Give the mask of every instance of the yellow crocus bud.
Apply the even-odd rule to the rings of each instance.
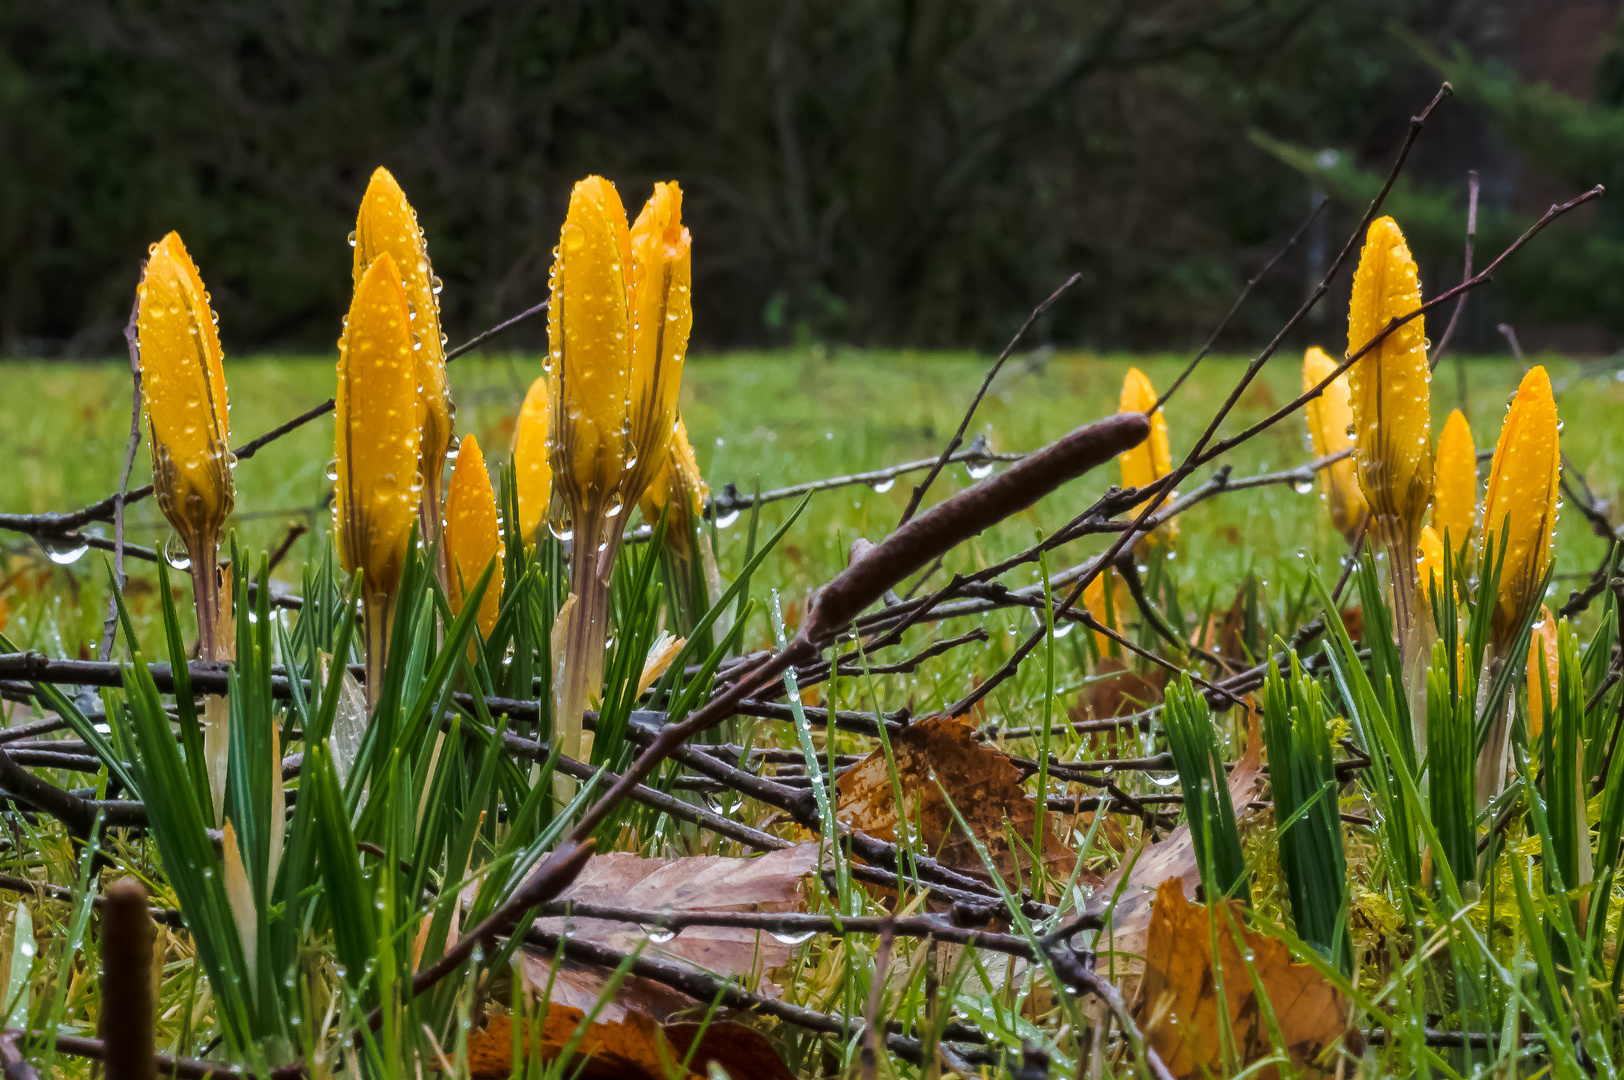
[[[137,325],[140,363],[152,458],[153,483],[161,511],[185,544],[190,561],[204,659],[216,659],[216,565],[219,534],[234,502],[226,386],[221,347],[203,283],[177,232],[171,232],[152,248],[138,291]]]
[[[1431,516],[1432,526],[1453,550],[1458,551],[1470,536],[1476,522],[1478,477],[1476,451],[1469,425],[1461,410],[1455,409],[1449,415],[1439,437],[1436,465],[1436,475]]]
[[[666,545],[686,557],[691,522],[702,510],[708,489],[699,471],[694,451],[686,433],[685,424],[678,418],[668,440],[666,461],[660,473],[646,489],[640,503],[644,519],[652,525],[670,508],[671,515],[666,534]]]
[[[1313,453],[1317,459],[1343,452],[1354,443],[1349,431],[1353,421],[1347,373],[1342,373],[1329,383],[1319,397],[1308,402],[1305,411]],[[1369,507],[1354,475],[1355,466],[1352,458],[1345,458],[1319,471],[1319,482],[1333,525],[1351,544]],[[1336,362],[1319,347],[1310,347],[1303,356],[1302,386],[1305,392],[1320,384],[1337,368]]]
[[[478,621],[481,636],[489,637],[499,613],[503,578],[502,549],[496,501],[483,456],[475,436],[471,434],[462,439],[447,496],[445,531],[445,547],[447,554],[448,598],[454,615],[461,615],[467,594],[494,559],[496,566],[480,606]]]
[[[1348,372],[1356,451],[1356,474],[1372,513],[1371,528],[1377,539],[1405,552],[1413,551],[1432,495],[1434,466],[1430,429],[1430,375],[1422,316],[1407,321],[1350,367]],[[1371,223],[1354,280],[1348,325],[1349,355],[1363,348],[1395,319],[1411,314],[1421,305],[1421,291],[1416,264],[1395,221],[1384,216]]]
[[[1160,408],[1150,415],[1151,431],[1149,438],[1138,446],[1120,455],[1121,476],[1123,487],[1143,488],[1155,483],[1173,471],[1165,417]],[[1119,399],[1119,413],[1147,413],[1155,407],[1158,396],[1148,377],[1138,368],[1132,366],[1125,376]],[[1170,542],[1177,534],[1177,519],[1171,519],[1152,534]],[[1148,500],[1143,500],[1135,506],[1136,510]]]
[[[1485,548],[1491,547],[1501,568],[1490,633],[1492,654],[1499,663],[1511,662],[1508,654],[1518,629],[1540,603],[1549,566],[1557,514],[1560,467],[1559,422],[1549,377],[1541,365],[1525,374],[1503,422],[1494,453],[1484,501],[1483,532]],[[1492,719],[1478,764],[1477,784],[1480,809],[1502,788],[1509,761],[1510,711]]]
[[[1530,640],[1526,671],[1528,734],[1530,745],[1537,740],[1542,731],[1544,715],[1544,697],[1548,694],[1554,704],[1558,690],[1558,659],[1559,651],[1557,622],[1544,606],[1536,619]],[[1547,690],[1542,694],[1540,679],[1542,657]]]
[[[1485,496],[1483,530],[1486,538],[1493,537],[1497,560],[1504,551],[1493,625],[1493,639],[1502,646],[1540,602],[1550,561],[1557,516],[1560,468],[1559,421],[1550,381],[1544,366],[1535,366],[1525,375],[1508,410],[1494,452]]]
[[[420,445],[416,364],[407,298],[392,256],[385,251],[372,263],[355,289],[338,360],[335,423],[336,480],[334,522],[339,557],[346,571],[361,573],[368,639],[368,697],[378,692],[385,655],[389,616],[407,555],[412,523],[417,516],[422,485],[418,472]]]
[[[692,320],[691,296],[691,237],[681,222],[681,191],[676,183],[659,183],[630,231],[631,271],[629,286],[630,343],[629,438],[634,459],[622,476],[621,499],[626,506],[638,501],[649,484],[664,469],[677,418],[677,398]]]
[[[413,317],[410,328],[416,339],[415,369],[419,387],[418,422],[420,429],[418,470],[424,479],[419,505],[422,536],[431,545],[438,535],[440,496],[444,467],[453,430],[451,404],[445,370],[444,337],[441,330],[438,295],[440,284],[432,269],[422,228],[400,185],[386,168],[375,169],[360,207],[356,224],[353,265],[353,285],[358,289],[365,272],[381,254],[388,253],[393,259]]]
[[[538,530],[547,512],[552,488],[552,469],[547,441],[551,414],[548,384],[545,377],[538,377],[532,383],[523,401],[515,427],[512,450],[515,472],[520,534],[527,549],[535,547]]]

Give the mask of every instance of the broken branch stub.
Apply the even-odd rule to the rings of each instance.
[[[965,540],[1030,505],[1068,481],[1074,479],[1146,440],[1151,424],[1144,414],[1119,414],[1085,425],[1019,462],[1001,474],[949,498],[904,525],[879,544],[869,549],[820,591],[798,636],[820,646],[849,624],[888,589]]]

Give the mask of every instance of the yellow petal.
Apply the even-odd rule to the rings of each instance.
[[[691,237],[681,222],[681,191],[676,183],[659,183],[629,233],[632,254],[629,293],[631,341],[629,387],[630,451],[637,463],[625,473],[620,497],[629,505],[639,500],[648,484],[664,467],[671,434],[677,420],[678,393],[692,319],[690,254]]]
[[[623,208],[612,184],[593,175],[575,185],[555,256],[549,312],[550,371],[555,381],[552,462],[553,476],[573,514],[610,505],[618,493],[621,473],[627,457],[629,333],[625,271],[630,262],[630,242]]]
[[[374,597],[392,597],[397,587],[420,494],[417,378],[407,300],[392,258],[386,251],[375,260],[356,287],[339,356],[335,419],[336,492],[335,519],[339,555],[346,570],[363,572],[366,592]]]
[[[1430,430],[1430,376],[1422,316],[1402,325],[1348,369],[1356,448],[1356,474],[1372,513],[1371,529],[1382,542],[1414,545],[1431,499],[1434,467]],[[1349,356],[1365,346],[1394,319],[1414,312],[1422,302],[1417,266],[1396,223],[1388,216],[1371,223],[1354,280],[1349,312]]]
[[[481,603],[478,619],[481,635],[489,637],[499,613],[503,578],[502,549],[495,496],[477,439],[471,434],[462,439],[448,492],[446,506],[445,540],[448,559],[448,590],[452,611],[460,616],[467,594],[494,558],[496,567]]]
[[[1493,537],[1497,557],[1505,550],[1494,622],[1496,640],[1502,642],[1538,604],[1549,564],[1557,516],[1560,464],[1558,417],[1548,373],[1537,365],[1525,375],[1508,410],[1495,448],[1485,497],[1483,530],[1486,538]]]
[[[1113,569],[1107,568],[1085,587],[1083,598],[1085,609],[1101,625],[1109,628],[1124,636],[1124,612],[1133,601],[1125,584]],[[1099,656],[1107,656],[1116,643],[1100,631],[1091,631]],[[1111,589],[1109,613],[1107,609],[1106,589],[1109,580]]]
[[[411,327],[420,346],[416,354],[416,371],[422,392],[419,405],[420,443],[420,470],[436,500],[453,427],[438,303],[438,280],[433,273],[422,228],[401,187],[387,169],[379,167],[372,176],[357,216],[352,278],[357,289],[366,271],[381,254],[391,254],[414,317]]]
[[[1528,714],[1528,736],[1531,743],[1539,737],[1543,724],[1545,694],[1541,692],[1540,682],[1541,662],[1542,656],[1547,680],[1548,694],[1554,704],[1558,690],[1558,644],[1557,623],[1547,608],[1542,607],[1536,619],[1530,641],[1526,674]]]
[[[700,473],[693,448],[687,436],[684,424],[679,417],[669,437],[666,462],[661,472],[646,490],[640,503],[645,519],[651,523],[656,522],[675,497],[677,508],[685,507],[695,514],[701,511],[708,489]]]
[[[1305,410],[1314,456],[1318,458],[1334,455],[1347,449],[1353,442],[1349,429],[1353,422],[1347,373],[1342,373],[1326,386],[1320,397],[1309,402]],[[1353,459],[1345,458],[1319,471],[1319,482],[1334,526],[1351,542],[1368,507],[1355,475]],[[1304,353],[1302,383],[1305,392],[1317,386],[1335,370],[1337,363],[1319,347],[1311,347]]]
[[[148,417],[154,478],[160,509],[189,546],[214,542],[233,504],[233,482],[230,468],[229,429],[222,352],[203,283],[178,234],[171,232],[153,247],[139,289],[137,323],[143,391]]]
[[[1151,431],[1149,439],[1119,456],[1123,487],[1146,487],[1172,472],[1170,447],[1165,416],[1159,408],[1150,417]],[[1147,376],[1139,368],[1128,369],[1119,398],[1119,413],[1146,413],[1156,405],[1157,395]],[[1155,532],[1170,539],[1177,534],[1176,520],[1171,520]],[[1135,511],[1146,503],[1146,499],[1135,505]]]
[[[1445,568],[1444,549],[1440,537],[1431,526],[1424,526],[1420,535],[1417,554],[1418,579],[1423,599],[1429,599],[1431,590],[1437,587],[1443,576]]]
[[[537,532],[548,509],[552,486],[552,468],[547,444],[551,414],[548,383],[546,377],[538,377],[532,383],[525,397],[516,423],[512,450],[516,477],[516,491],[521,535],[528,549],[535,546]]]
[[[1461,410],[1455,409],[1450,413],[1440,434],[1437,453],[1436,476],[1431,517],[1433,527],[1452,549],[1458,550],[1470,535],[1476,523],[1478,474],[1475,446],[1469,425]]]

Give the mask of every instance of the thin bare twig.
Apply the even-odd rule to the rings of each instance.
[[[915,487],[898,524],[899,529],[910,521],[918,509],[926,492],[952,456],[963,443],[964,435],[976,411],[996,376],[1016,346],[1035,322],[1068,290],[1082,277],[1081,273],[1075,273],[1054,292],[1034,309],[993,363],[949,443],[921,483]]]
[[[132,397],[130,430],[118,488],[113,498],[114,552],[114,590],[108,601],[108,613],[105,619],[99,655],[103,661],[111,658],[117,622],[117,595],[124,585],[125,521],[125,504],[128,494],[129,482],[141,437],[140,419],[142,411],[142,374],[138,328],[139,300],[138,296],[133,305],[124,333],[127,345],[132,382]],[[143,260],[142,273],[144,278],[145,264]]]

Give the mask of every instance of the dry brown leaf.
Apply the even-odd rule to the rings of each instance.
[[[986,879],[985,868],[968,835],[959,827],[942,792],[943,787],[975,837],[983,843],[1002,877],[1013,883],[1018,868],[1024,881],[1030,879],[1031,859],[1025,850],[1012,848],[1004,822],[1029,845],[1035,829],[1035,804],[1021,783],[1021,771],[1008,756],[975,738],[973,728],[950,717],[938,716],[917,722],[890,738],[905,813],[930,852],[946,866]],[[897,832],[897,801],[883,749],[878,748],[838,778],[839,819],[875,838],[895,842]],[[1075,856],[1047,824],[1041,855],[1051,877],[1066,880],[1075,866]]]
[[[1176,1078],[1195,1078],[1222,1074],[1217,976],[1223,977],[1223,997],[1240,1066],[1244,1068],[1276,1052],[1270,1032],[1236,938],[1237,927],[1256,976],[1270,1006],[1292,1066],[1319,1075],[1324,1052],[1345,1037],[1355,1053],[1362,1053],[1362,1037],[1348,1025],[1349,1009],[1339,992],[1311,965],[1296,961],[1282,941],[1244,928],[1242,904],[1229,900],[1234,922],[1219,913],[1217,929],[1218,971],[1214,972],[1209,906],[1188,902],[1178,878],[1166,880],[1157,892],[1151,919],[1145,971],[1135,1012],[1148,1047],[1156,1050]],[[1279,1076],[1276,1066],[1263,1066],[1256,1075],[1267,1080]]]
[[[1108,933],[1102,933],[1096,947],[1104,963],[1110,963],[1127,996],[1143,967],[1146,939],[1151,922],[1153,901],[1159,886],[1170,879],[1180,881],[1186,895],[1193,897],[1199,877],[1189,825],[1185,822],[1161,840],[1143,849],[1132,865],[1120,897],[1111,912],[1111,927]],[[1247,749],[1230,774],[1227,787],[1238,815],[1243,813],[1259,782],[1262,766],[1262,741],[1260,721],[1256,710],[1251,710]],[[1127,860],[1094,891],[1098,910],[1103,911],[1122,881],[1123,870],[1130,864]]]
[[[651,859],[628,852],[594,856],[560,900],[647,910],[679,912],[780,913],[805,911],[802,881],[817,868],[817,845],[804,844],[752,858],[697,856],[673,859]],[[761,931],[711,926],[688,927],[668,941],[655,942],[637,925],[593,919],[560,917],[537,920],[538,929],[560,935],[569,923],[574,939],[598,943],[627,953],[642,946],[643,955],[673,960],[737,980],[748,989],[755,985],[764,973],[788,963],[796,949]]]

